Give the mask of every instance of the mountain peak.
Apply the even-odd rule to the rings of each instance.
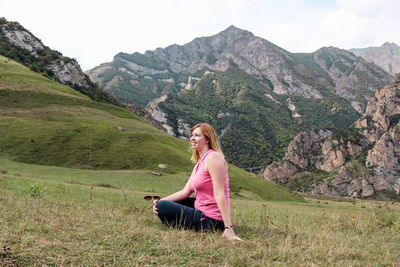
[[[400,46],[393,42],[386,42],[379,47],[370,47],[362,49],[355,49],[349,50],[356,55],[364,58],[366,61],[374,63],[392,75],[394,75],[400,72],[400,59],[399,61],[400,53]]]
[[[390,47],[388,48],[393,47],[399,47],[396,43],[392,42],[386,42],[380,47]]]
[[[233,25],[231,25],[226,29],[223,31],[238,31],[236,30],[245,31]]]
[[[254,37],[254,35],[250,32],[246,30],[241,29],[233,25],[232,25],[228,27],[228,28],[221,32],[216,35],[220,35],[222,34],[227,35],[232,35],[236,37],[241,36],[245,36]]]
[[[349,51],[336,47],[332,46],[327,46],[329,47],[323,47],[319,49],[315,52],[316,54],[327,53],[333,55],[344,55],[352,57]]]

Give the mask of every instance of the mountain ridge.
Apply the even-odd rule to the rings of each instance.
[[[392,77],[374,65],[368,63],[344,50],[331,47],[320,49],[313,53],[291,53],[262,38],[254,36],[251,32],[232,26],[217,34],[207,37],[201,37],[181,46],[177,45],[168,46],[164,49],[158,48],[153,51],[148,50],[144,54],[134,53],[130,55],[125,53],[116,54],[112,63],[105,63],[86,72],[91,78],[107,91],[115,93],[124,102],[130,102],[144,106],[154,99],[169,93],[177,93],[188,85],[188,76],[192,76],[202,69],[225,71],[230,67],[236,65],[249,74],[254,76],[278,94],[295,94],[307,97],[321,98],[321,93],[317,88],[319,87],[334,91],[351,102],[356,110],[361,114],[369,97],[379,88],[390,81]],[[118,80],[111,79],[106,77],[118,77]],[[366,76],[362,75],[363,72],[369,73]],[[357,93],[350,92],[355,90]]]
[[[372,62],[379,66],[390,74],[395,75],[400,72],[400,46],[392,42],[386,42],[379,47],[373,47],[373,46],[365,48],[359,49],[355,48],[348,50],[354,53],[354,54],[363,58],[367,61]]]

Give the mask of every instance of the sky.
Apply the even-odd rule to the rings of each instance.
[[[324,46],[334,46],[344,49],[380,46],[386,42],[393,42],[400,45],[400,0],[394,0],[186,0],[25,0],[0,0],[0,16],[10,21],[17,21],[37,37],[47,46],[60,52],[65,56],[77,59],[84,71],[109,61],[119,52],[132,53],[136,52],[143,53],[147,50],[153,50],[159,47],[164,48],[173,44],[183,45],[198,37],[210,36],[219,33],[232,25],[251,32],[255,35],[267,40],[291,52],[313,52]]]

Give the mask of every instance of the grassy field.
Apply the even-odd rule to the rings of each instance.
[[[32,266],[88,265],[92,266],[107,265],[214,266],[395,266],[399,264],[400,234],[400,203],[388,203],[357,200],[337,201],[306,198],[306,202],[262,201],[252,195],[232,195],[232,218],[237,233],[245,242],[229,242],[223,239],[220,232],[202,233],[173,229],[165,226],[151,213],[151,203],[142,199],[146,195],[164,195],[181,188],[188,176],[182,174],[167,174],[160,177],[151,175],[149,171],[105,171],[83,170],[23,164],[0,158],[0,265]]]

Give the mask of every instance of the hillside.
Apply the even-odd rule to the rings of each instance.
[[[232,26],[214,36],[198,38],[182,46],[174,45],[142,54],[136,53],[131,54],[121,53],[117,54],[112,62],[102,64],[86,73],[106,91],[111,92],[124,102],[145,106],[147,110],[165,129],[171,135],[187,138],[189,126],[202,121],[208,122],[216,127],[229,161],[243,168],[257,172],[276,159],[282,157],[290,140],[301,130],[326,128],[333,129],[348,127],[365,109],[367,101],[377,89],[389,82],[392,77],[374,64],[371,64],[347,51],[332,47],[322,48],[311,54],[299,54],[291,53],[247,31]]]
[[[34,164],[58,166],[83,169],[112,170],[124,169],[145,170],[152,170],[165,173],[183,173],[187,176],[192,167],[188,150],[188,143],[184,140],[172,137],[155,128],[127,110],[116,106],[93,101],[86,96],[67,86],[60,84],[32,71],[18,63],[0,55],[0,156],[15,161]],[[266,199],[298,199],[287,191],[270,183],[265,182],[254,175],[231,166],[231,183],[232,193],[240,195],[242,191]],[[169,164],[169,169],[159,169],[158,164]]]
[[[132,168],[137,169],[154,168],[160,163],[171,164],[172,170],[188,167],[185,142],[172,138],[148,125],[141,119],[125,109],[111,105],[92,101],[87,97],[71,88],[50,80],[11,60],[1,57],[0,67],[1,105],[1,154],[6,155],[18,161],[40,164],[74,167],[79,168],[116,169]],[[168,159],[168,154],[175,155],[175,161]],[[158,147],[156,154],[150,150],[155,147]]]
[[[106,93],[90,80],[88,76],[84,74],[76,60],[64,56],[59,52],[51,49],[43,44],[39,39],[17,22],[9,22],[4,18],[0,18],[0,54],[16,61],[28,67],[34,71],[42,74],[63,84],[69,85],[78,91],[96,101],[107,103],[120,106],[120,102],[110,94]]]
[[[293,95],[289,97],[278,95],[266,88],[258,80],[238,69],[229,69],[224,72],[209,72],[199,79],[193,89],[184,91],[177,95],[170,94],[166,100],[157,105],[158,113],[165,112],[166,123],[171,126],[171,132],[176,135],[188,137],[191,129],[187,126],[198,122],[205,121],[215,125],[228,160],[235,165],[255,171],[262,169],[267,164],[281,156],[289,141],[302,129],[317,128],[336,128],[345,127],[359,117],[349,104],[333,94],[328,95],[325,101]]]

